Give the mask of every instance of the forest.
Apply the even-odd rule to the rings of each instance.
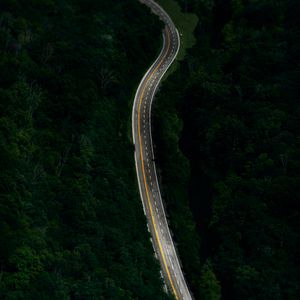
[[[134,93],[142,75],[158,53],[161,45],[161,25],[157,18],[135,0],[114,0],[112,6],[110,0],[0,0],[0,300],[23,300],[162,299],[171,299],[164,291],[159,271],[159,265],[154,256],[137,187],[131,139],[131,109]]]
[[[136,89],[144,73],[160,51],[162,43],[160,20],[136,0],[0,0],[0,300],[79,300],[112,299],[171,300],[172,296],[164,292],[159,265],[155,258],[137,186],[131,135],[131,108]],[[196,300],[300,300],[299,248],[300,184],[299,28],[300,2],[295,0],[177,0],[183,12],[195,13],[200,18],[194,34],[196,43],[162,84],[154,103],[153,124],[155,151],[163,197],[171,229],[189,287]]]
[[[190,49],[177,70],[163,84],[154,104],[154,141],[162,188],[171,227],[189,285],[195,299],[208,300],[226,299],[235,300],[295,300],[300,298],[299,254],[300,244],[299,224],[300,216],[300,165],[299,46],[300,36],[299,27],[300,3],[296,0],[178,0],[183,11],[197,14],[199,22],[195,31],[196,45]]]

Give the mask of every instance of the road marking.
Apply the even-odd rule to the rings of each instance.
[[[159,251],[160,251],[164,266],[175,297],[178,300],[179,300],[178,294],[176,289],[175,288],[166,260],[165,255],[163,251],[162,246],[160,242],[154,218],[152,207],[149,194],[148,186],[146,178],[145,171],[143,155],[143,151],[140,151],[140,155],[142,166],[142,171],[144,183],[146,190],[146,194],[150,211],[150,214],[158,246],[159,246]],[[141,125],[140,126],[141,121],[140,112],[142,100],[144,96],[146,87],[144,85],[144,88],[142,94],[139,99],[138,118],[138,132],[140,148],[142,150],[142,143],[140,131]],[[163,57],[161,61],[152,72],[149,78],[150,78],[150,80],[154,73],[158,70],[164,59],[167,55],[170,48],[170,38],[169,33],[167,30],[168,44],[167,50]],[[158,217],[159,219],[159,215],[158,213]],[[145,134],[145,129],[144,132]],[[152,186],[152,181],[151,184]]]

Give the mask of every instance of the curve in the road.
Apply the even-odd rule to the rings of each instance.
[[[160,54],[156,60],[145,74],[137,90],[134,102],[132,114],[132,123],[133,139],[135,147],[135,162],[140,194],[145,214],[147,218],[149,230],[152,236],[152,241],[156,255],[160,261],[164,278],[167,285],[177,300],[190,300],[192,298],[186,283],[168,225],[158,183],[154,158],[151,130],[151,107],[154,96],[158,86],[162,78],[176,57],[180,47],[180,38],[177,29],[169,16],[157,3],[152,0],[139,0],[143,3],[150,7],[154,13],[158,15],[165,24],[163,32],[164,43]]]

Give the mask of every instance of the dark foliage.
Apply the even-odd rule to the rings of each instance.
[[[157,159],[160,166],[165,197],[172,227],[188,280],[197,299],[286,299],[299,299],[299,248],[300,159],[299,55],[299,28],[297,22],[300,11],[299,1],[271,1],[221,0],[209,1],[201,0],[187,1],[181,0],[182,8],[198,14],[200,21],[196,34],[197,44],[189,53],[177,72],[168,80],[156,102],[155,117],[155,135]]]
[[[163,292],[157,263],[154,258],[136,185],[132,147],[130,141],[131,100],[141,75],[154,58],[160,46],[159,38],[161,27],[156,17],[137,1],[63,0],[0,0],[0,299],[34,299],[38,300],[89,299],[166,299],[167,295]]]

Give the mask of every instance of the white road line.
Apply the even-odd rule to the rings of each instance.
[[[147,145],[146,134],[146,125],[148,132],[150,129],[150,135],[147,131],[147,137],[151,139],[151,106],[155,92],[159,84],[160,80],[166,72],[178,53],[180,42],[178,31],[173,30],[174,25],[166,14],[155,1],[144,1],[142,2],[149,6],[149,2],[155,9],[155,11],[159,11],[165,23],[167,23],[169,28],[167,29],[170,33],[169,35],[170,39],[169,40],[172,45],[168,52],[166,52],[166,32],[164,35],[164,46],[160,54],[157,59],[148,70],[141,82],[137,91],[134,103],[132,116],[135,116],[135,112],[138,104],[138,97],[141,97],[141,88],[147,94],[146,99],[142,99],[144,102],[144,114],[143,119],[140,120],[143,124],[138,124],[137,127],[135,121],[139,121],[140,116],[138,111],[138,117],[133,118],[132,125],[134,145],[140,146],[136,142],[136,128],[141,128],[144,133],[144,140],[142,145],[146,145]],[[167,231],[166,237],[170,238],[170,248],[167,243],[166,251],[172,255],[170,262],[172,265],[173,272],[167,276],[169,276],[169,282],[171,285],[177,300],[191,300],[191,298],[182,273],[170,234],[166,223],[166,227],[161,228],[161,232]],[[154,200],[156,192],[158,201],[161,201],[161,197],[157,181],[155,181],[154,184],[157,190],[154,192],[153,184],[150,171],[154,172],[156,179],[157,180],[155,164],[153,162],[150,169],[148,147],[146,146],[147,156],[146,158],[148,166],[149,174],[151,181],[147,178],[146,185],[148,181],[152,187],[152,199],[150,194],[149,204],[152,206],[150,198],[155,202],[156,210],[158,205],[162,206],[160,210],[160,214],[157,214],[156,219],[162,224],[160,220],[162,216],[164,224],[166,222],[164,208],[162,202],[158,203]],[[145,195],[142,189],[140,171],[141,166],[138,163],[139,154],[145,153],[142,148],[135,151],[135,160],[138,177],[139,188],[143,204],[145,204]],[[153,245],[158,253],[161,251],[160,259],[164,259],[163,250],[167,241],[158,239],[158,243],[162,242],[162,250],[157,249],[157,245]],[[178,286],[173,286],[175,282],[174,274],[179,276],[182,281],[180,287],[177,279]],[[157,68],[155,72],[153,71],[158,65],[163,56],[166,58],[162,66]],[[175,31],[177,34],[179,44],[174,40]],[[151,154],[153,152],[152,145],[150,141],[149,145]],[[149,116],[145,117],[146,107],[149,111]],[[173,259],[175,264],[177,274],[174,271]],[[166,266],[168,271],[170,265],[168,262]],[[184,287],[184,293],[183,295],[181,287]],[[147,211],[148,220],[149,222],[149,211]],[[155,224],[149,223],[155,228]],[[178,46],[175,52],[175,45]],[[147,104],[147,100],[149,100],[149,104]],[[145,161],[142,156],[140,157]],[[138,127],[144,125],[144,127]]]

